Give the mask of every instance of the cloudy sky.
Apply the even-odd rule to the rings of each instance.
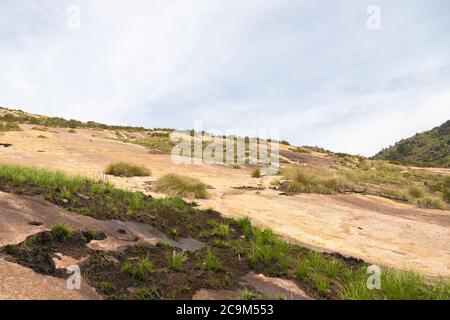
[[[440,124],[450,118],[450,0],[387,1],[263,0],[230,1],[218,0],[88,0],[84,1],[46,0],[1,0],[0,5],[0,105],[30,112],[106,123],[140,125],[148,127],[192,128],[195,121],[202,121],[204,129],[279,129],[280,137],[299,145],[318,145],[332,150],[370,155],[402,138]],[[381,12],[380,29],[369,29],[367,7],[376,4]]]

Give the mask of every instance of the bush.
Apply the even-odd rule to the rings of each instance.
[[[110,175],[117,176],[125,177],[142,176],[149,176],[151,175],[151,171],[145,167],[143,166],[134,165],[123,162],[119,162],[117,163],[111,164],[106,168],[105,173]]]
[[[171,196],[176,196],[180,197],[204,199],[209,197],[207,190],[207,186],[199,180],[194,178],[191,178],[174,174],[168,174],[160,178],[156,183],[156,191],[159,192],[165,193]]]
[[[51,230],[51,233],[54,238],[61,242],[63,242],[73,236],[73,232],[72,230],[67,224],[63,223],[57,223],[56,226],[55,224]]]

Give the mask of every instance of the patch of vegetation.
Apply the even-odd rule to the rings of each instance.
[[[153,133],[150,133],[150,136],[145,138],[130,139],[128,138],[120,138],[119,140],[123,142],[135,144],[143,146],[165,154],[169,154],[172,150],[176,143],[171,140],[168,133],[166,133],[163,135],[157,135]]]
[[[262,230],[258,228],[254,228],[254,234],[251,238],[246,249],[246,255],[249,262],[252,267],[258,269],[259,264],[269,268],[271,272],[278,273],[283,273],[290,266],[291,262],[288,256],[289,244],[281,240],[269,230]]]
[[[165,193],[171,196],[176,196],[190,198],[195,198],[204,199],[209,197],[207,190],[207,186],[199,180],[194,178],[173,174],[168,174],[157,180],[156,185],[155,191]]]
[[[285,187],[286,191],[293,193],[309,193],[332,194],[353,190],[353,186],[351,182],[343,177],[336,174],[332,171],[326,168],[304,167],[289,167],[282,170],[282,173],[290,180]]]
[[[300,153],[305,153],[310,154],[311,152],[311,150],[306,147],[296,147],[294,148],[290,148],[289,150]]]
[[[14,123],[4,122],[0,122],[0,132],[13,131],[21,131],[21,129],[18,124]]]
[[[139,300],[161,300],[161,297],[156,286],[149,286],[151,287],[139,288],[136,293],[136,298]]]
[[[245,288],[242,292],[241,290],[241,299],[244,300],[262,300],[265,298],[261,294],[248,289],[249,288]]]
[[[305,193],[333,194],[351,192],[370,194],[376,195],[413,204],[419,207],[439,209],[449,209],[450,177],[419,172],[409,168],[391,164],[381,161],[376,161],[354,158],[349,166],[331,169],[324,167],[319,168],[306,166],[292,166],[282,169],[282,174],[286,177],[287,181],[281,184],[281,189],[290,194]]]
[[[261,170],[260,168],[256,168],[252,170],[251,175],[253,178],[257,178],[261,177]]]
[[[154,267],[153,263],[150,259],[146,258],[141,258],[143,259],[140,259],[136,267],[134,268],[133,273],[134,277],[139,280],[145,280],[153,271]]]
[[[174,247],[170,244],[165,242],[157,242],[156,246],[159,248],[164,249],[162,250],[171,249]]]
[[[367,276],[365,268],[361,268],[356,271],[348,275],[346,284],[341,293],[341,299],[362,300],[449,300],[450,295],[450,282],[443,280],[439,280],[431,286],[426,279],[418,273],[411,271],[410,272],[404,271],[401,272],[390,269],[383,270],[381,274],[381,286],[380,290],[369,290],[367,287]]]
[[[74,134],[78,132],[74,129],[70,129],[66,132]]]
[[[230,227],[226,224],[218,224],[214,229],[212,233],[212,234],[221,238],[226,238],[230,233]]]
[[[143,166],[130,164],[123,162],[117,162],[119,163],[114,163],[109,165],[106,169],[104,173],[110,175],[123,177],[144,176],[151,176],[151,171],[147,168]]]
[[[4,122],[12,124],[31,124],[36,126],[47,127],[72,128],[73,129],[78,128],[83,129],[106,130],[115,130],[138,131],[147,131],[149,130],[142,127],[107,125],[94,122],[93,121],[83,122],[76,120],[67,120],[63,118],[57,117],[34,116],[26,113],[20,110],[10,110],[5,108],[1,108],[2,110],[6,110],[10,112],[0,116],[0,122]],[[163,128],[156,128],[153,130],[164,131],[173,131],[173,129]]]
[[[59,241],[62,242],[66,241],[67,239],[72,237],[73,235],[73,231],[67,224],[63,223],[57,223],[52,227],[51,232],[52,236]]]
[[[184,262],[186,261],[187,257],[184,252],[177,252],[175,249],[169,261],[169,265],[172,269],[176,271],[180,271],[182,268]]]
[[[113,293],[115,288],[114,289],[114,285],[111,282],[107,281],[102,281],[100,284],[100,289],[101,293],[106,294],[104,295],[109,295]]]
[[[217,259],[209,248],[208,247],[205,259],[202,266],[203,266],[203,269],[207,271],[219,272],[223,272],[224,270],[224,268],[221,261]]]
[[[442,125],[431,130],[416,134],[412,137],[397,142],[394,146],[384,149],[374,156],[374,159],[389,160],[395,163],[432,167],[450,167],[450,119]]]
[[[45,139],[49,138],[47,136],[43,135],[38,135],[37,138]]]

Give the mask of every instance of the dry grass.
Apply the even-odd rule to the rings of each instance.
[[[253,168],[251,175],[253,178],[257,178],[261,177],[261,169],[259,168],[255,168],[254,170]]]
[[[143,176],[151,176],[151,171],[147,168],[143,166],[130,164],[122,162],[111,164],[105,169],[105,174],[124,177]]]
[[[295,193],[309,193],[332,194],[353,190],[353,184],[343,177],[339,176],[330,169],[309,167],[290,167],[282,170],[282,172],[289,180],[289,181],[286,187],[288,192]]]
[[[450,179],[444,176],[422,173],[400,166],[391,164],[381,161],[360,160],[356,159],[344,167],[334,168],[334,169],[323,167],[295,166],[287,167],[282,170],[288,181],[282,187],[289,193],[308,193],[333,194],[347,192],[359,192],[376,195],[400,201],[408,202],[422,208],[449,209]]]
[[[188,198],[195,198],[204,199],[209,197],[206,184],[197,179],[179,175],[173,174],[168,174],[160,178],[156,183],[156,191],[159,192],[165,193],[171,196],[176,196]]]

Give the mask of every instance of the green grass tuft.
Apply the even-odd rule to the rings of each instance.
[[[183,264],[187,259],[187,257],[184,252],[178,252],[175,250],[174,250],[172,255],[169,260],[169,264],[172,269],[176,271],[180,271],[182,268]]]
[[[73,231],[67,224],[63,223],[57,223],[52,227],[51,232],[52,236],[56,239],[61,242],[65,241],[73,236]]]

